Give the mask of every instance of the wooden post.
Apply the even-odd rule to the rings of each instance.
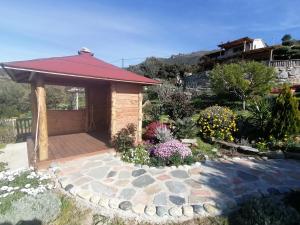
[[[86,118],[85,125],[85,129],[87,133],[89,131],[89,127],[90,113],[90,102],[89,97],[90,99],[89,93],[89,89],[87,85],[85,88],[85,120]]]
[[[115,129],[116,113],[116,91],[115,84],[111,83],[110,87],[111,99],[111,112],[110,121],[111,119],[110,124],[110,137],[111,141],[112,141],[115,134],[115,131],[116,127]]]
[[[38,124],[38,137],[39,155],[39,159],[40,161],[49,159],[48,158],[48,136],[47,117],[46,98],[46,94],[43,80],[40,76],[37,80],[36,87],[37,96],[38,116],[39,117]]]
[[[31,95],[30,93],[31,104],[32,118],[32,122],[31,126],[32,126],[31,132],[33,140],[35,141],[36,132],[37,118],[37,106],[36,89],[36,85],[35,83],[31,83]]]
[[[141,142],[142,140],[142,129],[143,113],[142,109],[143,105],[142,103],[143,99],[143,96],[142,91],[143,87],[141,87],[138,97],[138,102],[139,100],[138,105],[139,103],[138,108],[138,119],[137,136],[137,142]]]
[[[270,63],[273,59],[273,49],[271,49],[270,54]]]

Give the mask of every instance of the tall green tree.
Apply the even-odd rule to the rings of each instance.
[[[282,89],[280,93],[276,99],[276,101],[272,111],[272,134],[277,138],[282,138],[286,135],[290,135],[299,133],[300,129],[300,113],[298,109],[298,104],[299,104],[296,97],[294,97],[289,86],[285,84]]]
[[[30,93],[30,89],[28,85],[24,84],[19,84],[12,81],[8,79],[0,79],[0,118],[6,118],[17,117],[23,114],[30,112],[30,99],[29,95]]]
[[[263,96],[269,92],[272,86],[275,79],[275,70],[259,62],[250,61],[248,62],[244,62],[234,63],[228,64],[218,65],[210,72],[210,76],[211,84],[212,88],[216,94],[233,94],[243,102],[243,108],[245,111],[246,104],[246,100],[256,97],[260,97]]]
[[[47,108],[50,109],[56,109],[54,110],[60,109],[60,105],[63,104],[68,104],[67,99],[67,93],[64,87],[60,86],[46,86],[46,98]]]

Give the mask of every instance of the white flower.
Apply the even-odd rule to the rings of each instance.
[[[28,192],[28,190],[24,188],[23,188],[19,191],[26,193]]]
[[[4,186],[2,187],[1,188],[2,191],[8,191],[6,190],[10,187],[6,186]]]
[[[30,188],[31,184],[27,184],[26,183],[25,188]]]
[[[10,181],[12,181],[16,178],[13,176],[9,176],[6,178]]]
[[[8,187],[7,190],[7,192],[11,192],[13,189],[13,187]]]

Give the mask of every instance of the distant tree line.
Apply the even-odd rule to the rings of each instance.
[[[150,57],[152,58],[147,58],[145,61],[140,64],[128,67],[128,70],[145,76],[151,78],[156,78],[164,80],[173,81],[174,81],[178,78],[183,78],[186,74],[187,73],[192,73],[196,71],[198,66],[196,65],[192,65],[180,63],[171,64],[163,62],[155,57]]]

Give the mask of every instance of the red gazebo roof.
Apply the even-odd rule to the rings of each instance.
[[[1,64],[3,69],[18,82],[18,76],[21,76],[21,72],[34,73],[44,74],[56,76],[74,77],[83,78],[106,80],[134,83],[147,84],[157,84],[160,82],[134,73],[120,68],[96,58],[89,52],[83,50],[77,55],[61,57],[57,57],[22,61],[9,62]],[[22,79],[25,79],[23,74]]]

